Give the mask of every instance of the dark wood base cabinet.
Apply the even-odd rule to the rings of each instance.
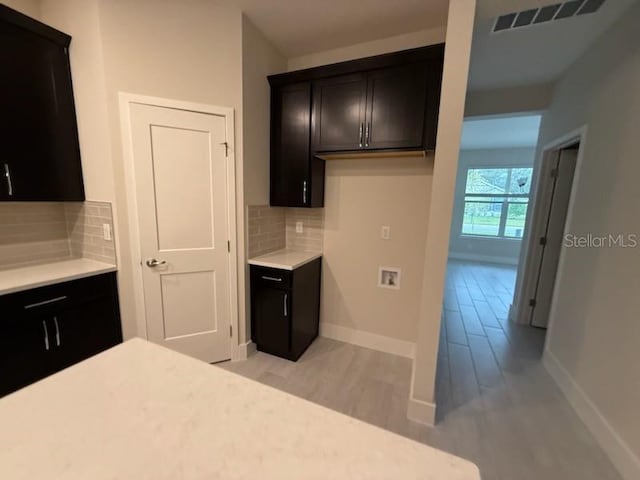
[[[0,397],[10,393],[122,342],[122,337],[115,272],[100,275],[6,295],[0,297]]]
[[[251,266],[251,292],[252,338],[258,350],[294,361],[299,358],[318,335],[320,302],[321,257],[291,271],[257,266]]]

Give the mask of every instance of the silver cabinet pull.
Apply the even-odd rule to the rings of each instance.
[[[9,196],[13,196],[13,192],[11,176],[9,166],[7,163],[4,163],[4,174],[6,178],[8,187],[8,194]]]
[[[60,332],[58,323],[57,318],[55,315],[53,318],[55,326],[55,330],[56,346],[58,346],[59,347],[61,343],[60,340]]]
[[[303,204],[306,204],[307,200],[307,180],[303,181]]]
[[[261,278],[265,280],[275,281],[280,282],[282,282],[282,278],[273,277],[267,276],[262,276]]]
[[[48,331],[45,320],[43,320],[42,323],[44,331],[44,336],[45,350],[48,351],[50,347],[49,346],[49,340]]]
[[[58,297],[43,301],[27,305],[24,306],[25,311],[26,310],[54,303],[60,302],[67,299],[69,297],[65,296],[62,296]]]
[[[359,129],[359,148],[362,148],[363,146],[363,123],[361,123]]]
[[[159,261],[157,259],[153,258],[151,259],[146,260],[146,265],[151,268],[154,268],[158,266],[165,265],[167,262],[165,260]]]
[[[286,317],[288,316],[287,305],[288,294],[286,292],[284,295],[284,300],[283,304],[284,310],[284,316]]]
[[[369,146],[370,130],[370,122],[367,122],[366,128],[365,139],[365,147],[367,147]]]

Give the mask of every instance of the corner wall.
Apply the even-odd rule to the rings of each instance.
[[[576,410],[626,479],[640,479],[640,367],[640,324],[638,320],[640,283],[640,248],[563,248],[560,263],[545,353],[545,363]],[[636,4],[566,72],[558,83],[549,110],[542,118],[540,144],[545,145],[586,124],[588,129],[575,191],[575,205],[568,219],[567,232],[578,235],[639,234],[640,202],[638,147],[638,121],[640,114],[640,4]]]

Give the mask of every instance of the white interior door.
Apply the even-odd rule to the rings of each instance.
[[[536,288],[534,297],[535,301],[532,312],[531,325],[543,328],[547,328],[560,255],[562,247],[565,226],[578,152],[577,148],[560,150],[558,157],[553,166],[552,189],[546,212],[545,223],[540,237],[544,239],[538,273]]]
[[[231,358],[231,326],[229,252],[229,202],[227,189],[226,120],[224,116],[133,103],[130,110],[131,133],[141,247],[144,295],[148,339],[207,362],[216,362]]]

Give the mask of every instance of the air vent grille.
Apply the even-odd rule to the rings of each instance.
[[[499,32],[516,29],[528,26],[569,18],[580,15],[596,13],[606,1],[604,0],[573,0],[565,2],[533,9],[503,15],[498,17],[494,25],[493,32]]]

